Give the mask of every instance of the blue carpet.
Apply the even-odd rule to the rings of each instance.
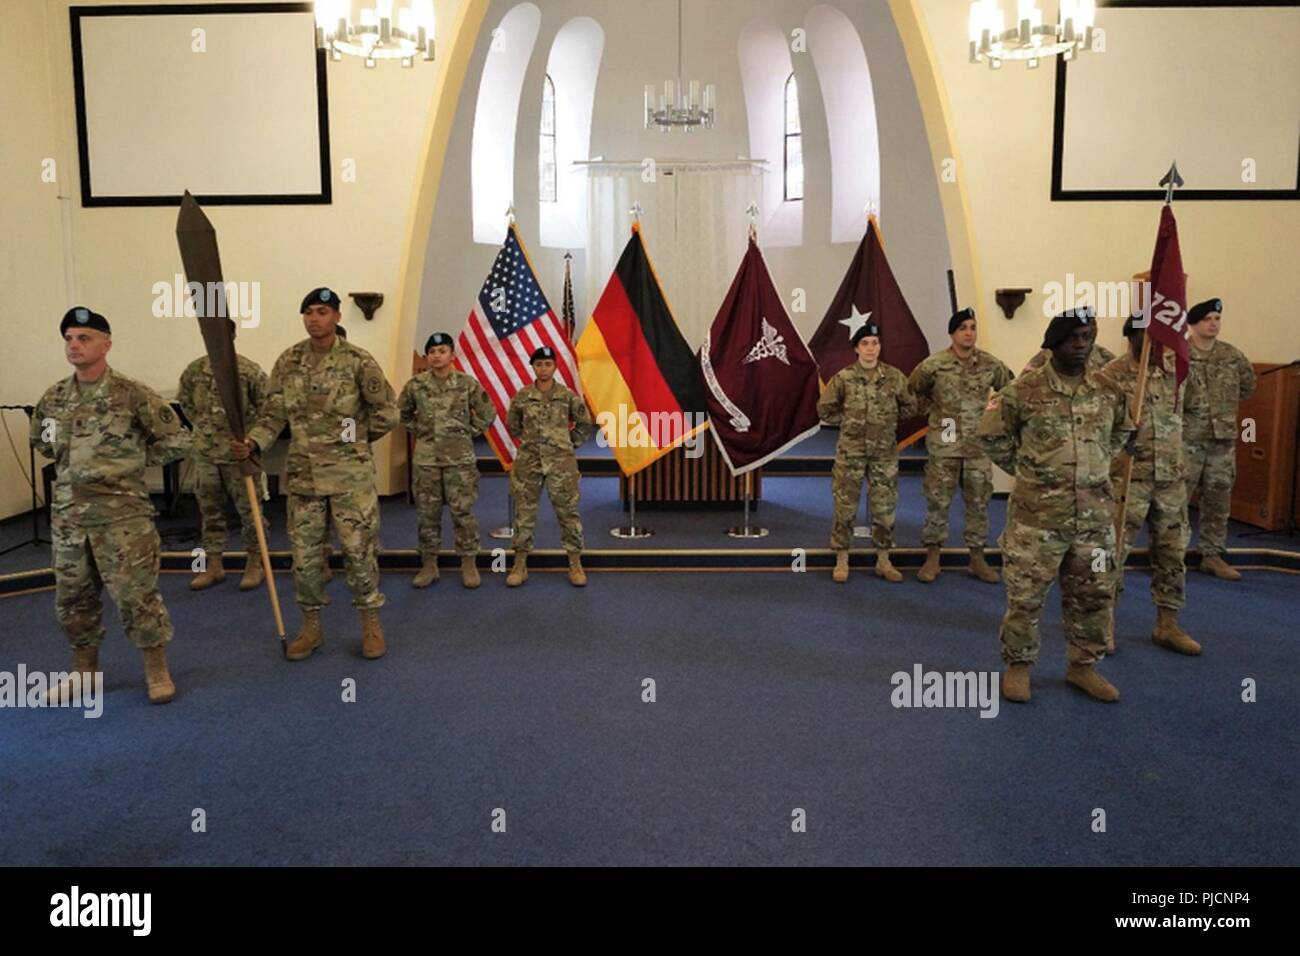
[[[1119,616],[1120,654],[1102,666],[1124,694],[1118,705],[1095,704],[1063,683],[1064,651],[1054,590],[1044,622],[1045,645],[1030,705],[1003,704],[996,719],[980,719],[973,710],[896,710],[889,704],[894,671],[999,668],[996,634],[1005,592],[954,573],[934,585],[888,585],[863,573],[836,587],[825,573],[594,573],[589,589],[571,589],[561,574],[538,574],[516,592],[489,574],[481,590],[467,593],[453,579],[416,593],[402,574],[385,576],[390,656],[374,663],[359,659],[356,619],[341,579],[332,583],[325,649],[305,664],[282,663],[263,596],[239,594],[231,580],[214,592],[189,593],[184,575],[164,575],[164,592],[179,629],[170,657],[181,695],[165,708],[146,703],[139,658],[112,623],[103,654],[108,690],[103,717],[92,721],[71,710],[0,709],[0,861],[6,865],[161,864],[1053,864],[1256,865],[1300,862],[1296,744],[1298,659],[1290,578],[1260,571],[1236,585],[1196,576],[1185,624],[1207,647],[1202,659],[1185,659],[1152,646],[1145,575],[1133,574]],[[0,668],[59,669],[68,660],[47,592],[0,600]],[[1240,702],[1245,677],[1258,681],[1259,703]],[[506,810],[507,833],[490,832],[493,808]],[[807,811],[807,833],[791,832],[792,809]],[[206,812],[207,833],[190,832],[195,807]],[[1094,807],[1106,811],[1107,832],[1091,832]],[[340,701],[346,678],[357,681],[356,703]],[[646,677],[656,680],[657,702],[640,700]]]

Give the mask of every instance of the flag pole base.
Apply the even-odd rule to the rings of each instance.
[[[727,535],[733,538],[740,538],[744,539],[765,537],[769,534],[769,530],[761,527],[738,526],[727,529]]]
[[[654,530],[649,528],[633,526],[622,526],[624,527],[611,528],[610,533],[613,537],[623,539],[635,539],[648,538],[654,535]]]
[[[490,531],[489,536],[494,539],[507,540],[513,538],[514,532],[513,527],[507,526],[502,526]]]
[[[855,526],[853,529],[852,534],[854,538],[869,539],[871,538],[871,528],[866,526]]]
[[[513,495],[508,494],[507,503],[507,521],[506,525],[495,528],[489,532],[489,536],[494,539],[501,540],[509,540],[513,538],[514,534],[514,506]]]

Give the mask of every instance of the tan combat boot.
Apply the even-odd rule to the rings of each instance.
[[[247,591],[256,589],[264,583],[265,575],[259,556],[250,554],[246,559],[245,567],[239,585],[240,591]]]
[[[924,583],[931,583],[940,575],[940,558],[941,548],[937,546],[926,546],[926,559],[922,567],[917,574],[917,579]]]
[[[515,556],[514,563],[510,571],[507,575],[505,583],[507,587],[517,587],[526,581],[528,576],[527,565],[527,552],[516,551]]]
[[[969,573],[984,583],[997,583],[1000,579],[998,572],[988,565],[983,548],[971,548],[970,555]]]
[[[889,550],[885,549],[878,549],[874,573],[890,582],[896,583],[902,581],[902,574],[891,563]]]
[[[1203,557],[1200,564],[1200,569],[1207,574],[1211,574],[1223,580],[1236,581],[1241,579],[1242,574],[1227,564],[1221,556],[1217,554]]]
[[[421,569],[417,572],[412,581],[412,587],[419,589],[425,588],[439,580],[439,572],[436,556],[424,557]]]
[[[832,578],[835,583],[844,583],[848,580],[849,574],[849,552],[845,550],[836,551],[836,561],[834,569],[832,573]]]
[[[576,587],[585,587],[587,584],[587,576],[582,566],[580,554],[571,554],[568,556],[569,566],[568,577],[571,584]]]
[[[189,586],[191,590],[198,591],[210,588],[223,581],[226,576],[222,555],[218,554],[208,555],[206,569],[191,579]]]
[[[98,645],[74,647],[69,675],[80,671],[81,695],[85,700],[85,686],[94,680],[94,675],[98,668]],[[63,702],[72,703],[74,698],[70,678],[57,682],[47,689],[44,700],[48,706],[56,706]]]
[[[304,660],[311,655],[313,651],[323,643],[323,634],[321,622],[320,610],[304,610],[303,621],[298,634],[286,647],[286,659],[292,661]]]
[[[378,608],[362,608],[360,612],[362,627],[362,656],[367,659],[376,659],[385,655],[386,647],[383,630],[379,618]]]
[[[1113,702],[1119,700],[1119,691],[1096,671],[1094,665],[1070,663],[1067,668],[1066,678],[1067,682],[1079,688],[1096,700],[1104,702]]]
[[[462,583],[465,588],[471,589],[478,588],[481,583],[480,575],[477,568],[475,555],[463,555],[461,558],[462,574]]]
[[[1017,702],[1027,702],[1031,699],[1030,682],[1030,664],[1023,662],[1009,664],[1003,673],[1001,690],[1003,697],[1010,701]]]
[[[145,668],[145,674],[148,696],[151,703],[158,704],[169,702],[175,698],[176,688],[169,673],[165,653],[165,644],[142,649]]]
[[[1186,632],[1178,625],[1176,609],[1157,607],[1157,622],[1152,634],[1153,643],[1185,655],[1195,656],[1201,654],[1201,646]]]

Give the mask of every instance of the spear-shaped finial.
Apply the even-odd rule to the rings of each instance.
[[[639,224],[640,218],[644,210],[639,201],[634,201],[633,205],[630,207],[629,212],[633,219],[634,224]]]
[[[1172,202],[1175,187],[1180,187],[1184,185],[1184,181],[1179,173],[1177,169],[1176,161],[1174,161],[1165,176],[1159,181],[1159,185],[1166,187],[1165,203],[1168,204]]]
[[[757,226],[760,208],[756,202],[751,201],[747,207],[746,212],[750,220],[749,233],[751,239],[756,239],[757,235]]]
[[[513,225],[516,221],[515,208],[512,202],[506,210],[507,223]]]

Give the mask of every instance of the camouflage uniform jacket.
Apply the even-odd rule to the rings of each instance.
[[[984,453],[978,437],[979,423],[990,394],[1004,388],[1014,377],[1010,369],[993,355],[978,349],[966,360],[960,359],[953,349],[949,348],[930,356],[918,365],[910,377],[910,385],[918,399],[921,412],[928,414],[927,453],[934,457],[968,458],[983,457]],[[956,425],[955,441],[944,441],[946,418]]]
[[[399,422],[395,396],[376,360],[367,352],[339,337],[330,350],[313,363],[311,340],[304,340],[285,351],[275,363],[261,416],[248,435],[265,453],[288,422],[291,434],[287,465],[288,491],[292,494],[317,497],[339,495],[356,489],[359,483],[373,482],[372,443],[386,434]]]
[[[897,430],[899,421],[916,416],[917,404],[907,379],[900,370],[882,362],[870,370],[857,361],[834,375],[818,401],[818,413],[823,421],[840,427],[836,454],[892,457],[897,454]]]
[[[51,514],[56,520],[76,523],[80,527],[104,526],[121,520],[155,514],[145,479],[145,468],[183,458],[189,450],[192,437],[170,405],[148,387],[109,369],[97,383],[79,386],[74,375],[55,384],[39,399],[31,423],[30,443],[38,451],[55,462],[56,476],[52,491]]]
[[[1132,478],[1136,481],[1183,482],[1183,420],[1182,407],[1175,393],[1175,373],[1152,362],[1148,370],[1141,424],[1137,432]],[[1110,362],[1099,374],[1108,378],[1122,391],[1132,416],[1139,364],[1130,354]],[[1112,466],[1116,476],[1122,476],[1122,459],[1117,458]],[[1166,353],[1166,362],[1172,365],[1172,356]]]
[[[543,392],[534,381],[518,391],[512,399],[507,415],[507,429],[517,439],[520,455],[529,452],[544,454],[558,451],[570,454],[592,434],[593,424],[585,401],[555,379],[550,390]]]
[[[473,438],[483,433],[496,417],[496,411],[490,398],[476,379],[453,368],[447,378],[438,378],[431,369],[416,375],[403,388],[398,403],[402,423],[415,437],[414,465],[422,466],[474,465],[475,461]]]
[[[230,449],[232,436],[213,374],[209,358],[205,355],[193,361],[182,373],[178,387],[177,400],[191,424],[194,434],[192,451],[195,457],[214,463],[233,463],[235,459]],[[244,406],[244,422],[247,427],[256,421],[267,391],[268,376],[256,362],[239,354],[237,361],[240,389]]]
[[[1113,523],[1113,496],[1110,474],[1111,460],[1122,449],[1132,431],[1124,395],[1112,381],[1088,369],[1072,395],[1050,363],[1016,379],[989,401],[980,425],[981,442],[990,458],[1015,478],[1008,520],[1034,527],[1071,532],[1103,529]]]
[[[1185,418],[1184,429],[1187,437],[1194,439],[1236,439],[1238,426],[1238,403],[1254,394],[1256,375],[1250,362],[1242,352],[1225,342],[1216,340],[1211,349],[1204,352],[1189,342],[1190,366],[1186,387],[1184,414]]]

